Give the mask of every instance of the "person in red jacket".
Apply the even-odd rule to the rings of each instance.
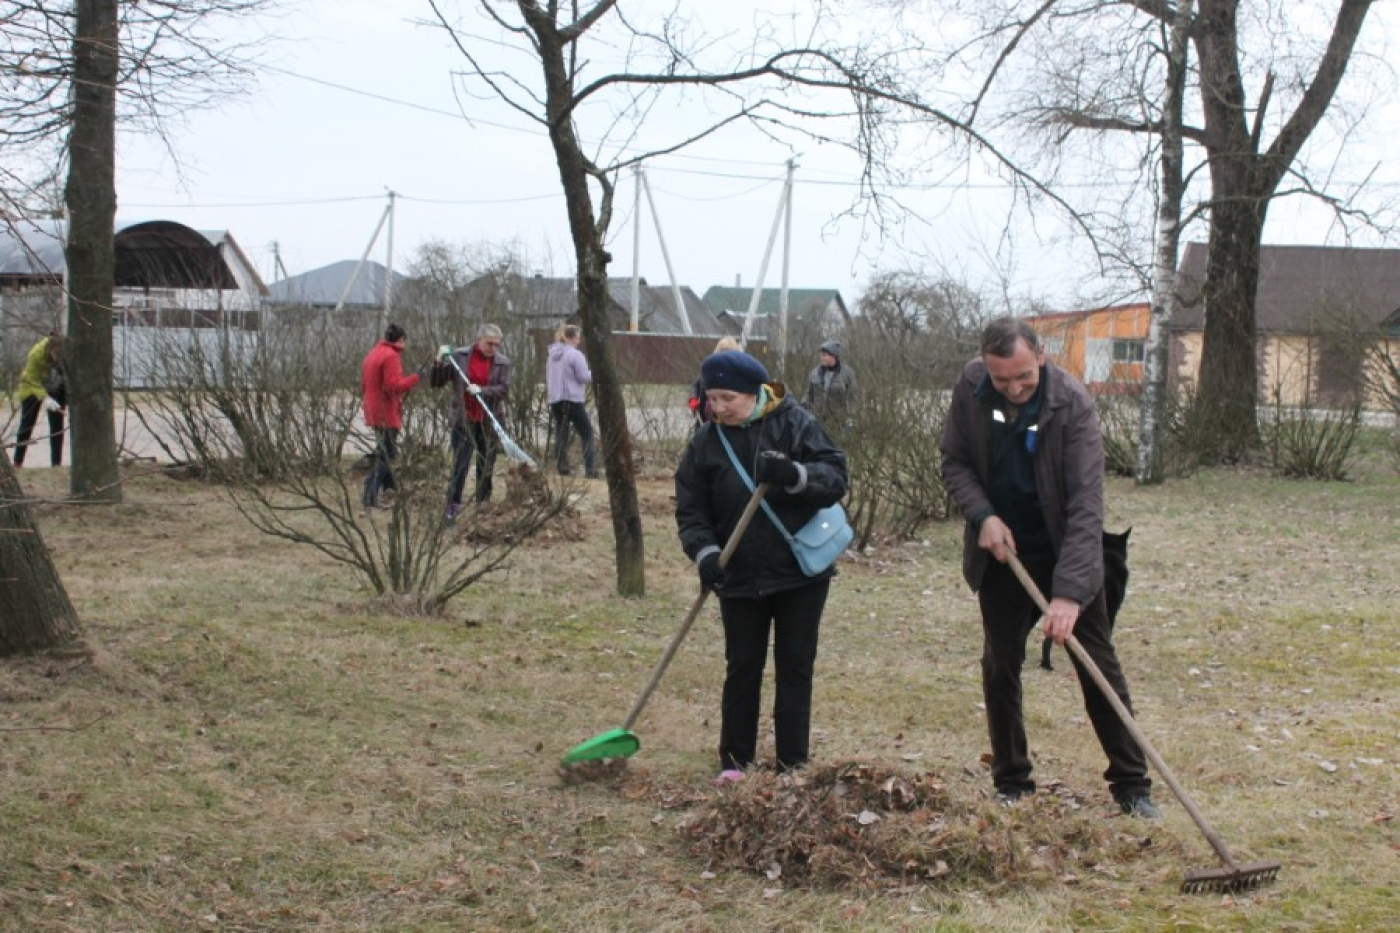
[[[390,463],[397,456],[397,438],[402,425],[403,398],[420,382],[422,372],[404,375],[401,357],[407,334],[399,324],[389,324],[383,337],[366,356],[362,366],[363,415],[366,425],[375,431],[376,439],[374,466],[365,481],[362,504],[367,508],[379,508],[381,491],[396,488]]]

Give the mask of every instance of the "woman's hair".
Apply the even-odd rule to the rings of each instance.
[[[573,324],[561,323],[556,331],[555,336],[556,342],[563,342],[577,338],[581,332],[580,327]]]
[[[58,360],[62,358],[63,345],[64,339],[62,334],[55,332],[51,332],[47,338],[46,349],[46,353],[50,360]]]
[[[482,323],[477,332],[476,339],[479,340],[485,338],[495,338],[499,339],[503,337],[503,333],[500,327],[492,323]]]
[[[715,353],[743,349],[737,339],[731,336],[724,336],[719,339],[714,350]]]

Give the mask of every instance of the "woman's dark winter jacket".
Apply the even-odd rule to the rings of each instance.
[[[755,479],[760,451],[779,450],[805,469],[805,482],[791,492],[783,488],[770,488],[766,500],[790,533],[800,528],[822,508],[840,501],[847,489],[846,456],[835,447],[817,419],[787,396],[780,383],[768,387],[778,400],[763,417],[744,427],[727,427],[712,421],[701,426],[690,442],[675,473],[676,517],[681,542],[687,556],[695,561],[704,551],[725,546],[752,492],[737,473],[717,433],[723,431],[751,479]],[[754,517],[730,561],[721,595],[727,597],[756,597],[799,587],[834,575],[834,568],[812,578],[803,573],[786,540],[761,509]]]

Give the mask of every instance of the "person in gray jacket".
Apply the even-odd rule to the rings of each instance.
[[[983,332],[980,358],[969,363],[956,383],[940,444],[944,483],[965,517],[963,567],[965,580],[978,595],[983,627],[982,682],[993,756],[992,775],[999,803],[1010,804],[1035,790],[1022,710],[1021,670],[1027,638],[1039,611],[1006,563],[1006,554],[1015,553],[1050,601],[1043,632],[1059,643],[1072,633],[1108,679],[1125,706],[1131,709],[1128,686],[1114,647],[1105,603],[1102,542],[1104,453],[1095,403],[1082,384],[1047,360],[1036,332],[1024,322],[1004,317],[991,322]],[[1122,812],[1145,818],[1158,817],[1143,752],[1078,660],[1074,661],[1089,718],[1110,764],[1104,775]]]
[[[816,415],[830,431],[851,426],[855,401],[856,380],[854,371],[841,360],[843,349],[842,344],[835,340],[828,340],[821,345],[819,351],[819,365],[813,368],[809,375],[806,393],[802,405]]]
[[[594,434],[584,403],[586,386],[592,382],[592,375],[586,359],[579,347],[582,337],[581,328],[572,324],[561,324],[556,332],[555,342],[548,347],[545,372],[547,395],[556,442],[556,464],[559,475],[571,475],[568,449],[572,431],[579,433],[586,476],[590,479],[598,479]]]

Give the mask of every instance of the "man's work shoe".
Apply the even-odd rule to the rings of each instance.
[[[1138,794],[1123,798],[1119,802],[1120,808],[1124,814],[1146,820],[1156,820],[1162,817],[1161,811],[1148,794]]]

